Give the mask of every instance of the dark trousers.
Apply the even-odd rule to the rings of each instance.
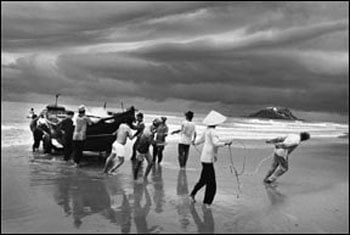
[[[204,186],[206,186],[205,194],[203,203],[208,204],[210,205],[213,201],[216,193],[216,184],[215,173],[213,163],[203,163],[202,161],[202,170],[199,181],[197,183],[194,187],[190,195],[194,198],[197,192]]]
[[[79,164],[81,159],[83,155],[83,150],[85,141],[75,140],[73,142],[73,146],[74,162],[78,164]]]
[[[180,144],[182,143],[178,144],[178,152],[179,154],[178,159],[180,167],[185,167],[186,165],[186,163],[188,159],[188,157],[190,145],[184,144]]]
[[[69,160],[71,155],[73,151],[73,140],[70,138],[65,138],[64,145],[64,160],[67,161]]]
[[[36,128],[33,132],[33,134],[34,142],[32,147],[33,149],[33,151],[38,148],[39,148],[40,144],[41,139],[42,141],[43,132],[41,130],[37,129]]]
[[[163,156],[163,154],[164,146],[160,146],[154,145],[153,148],[153,162],[157,162],[156,161],[158,155],[158,163],[161,163]]]

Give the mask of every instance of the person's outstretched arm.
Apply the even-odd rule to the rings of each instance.
[[[278,138],[274,138],[272,139],[266,140],[266,143],[271,143],[275,144],[276,143],[283,142],[284,141],[286,137],[276,137]]]
[[[212,141],[214,145],[214,146],[218,147],[222,147],[226,145],[230,145],[232,142],[233,141],[227,142],[221,141],[216,134],[212,136]]]
[[[137,136],[135,135],[133,135],[131,129],[129,129],[127,137],[131,140]]]
[[[180,132],[184,129],[183,124],[182,124],[180,129],[176,130],[172,132],[171,131],[171,135],[176,134]]]
[[[198,145],[204,143],[205,137],[205,131],[204,131],[199,139],[198,139],[194,141],[193,140],[193,145]]]
[[[178,129],[178,130],[173,131],[172,130],[171,135],[176,134],[182,131],[180,130],[182,129]]]
[[[193,136],[193,141],[191,142],[195,143],[196,141],[197,134],[195,130]]]
[[[139,125],[136,129],[137,130],[134,135],[135,138],[137,136],[144,130],[145,126],[143,123]]]

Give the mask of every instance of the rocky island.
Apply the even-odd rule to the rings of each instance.
[[[266,108],[261,110],[255,113],[248,115],[248,117],[253,118],[274,119],[293,120],[301,120],[292,114],[290,110],[286,108],[276,107],[268,107]]]

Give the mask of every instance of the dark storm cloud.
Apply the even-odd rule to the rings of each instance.
[[[2,38],[3,48],[10,51],[24,50],[31,48],[43,48],[84,45],[113,41],[129,41],[138,40],[142,37],[148,36],[149,28],[148,20],[160,19],[165,16],[179,15],[189,13],[205,7],[210,7],[213,3],[188,3],[178,2],[168,3],[162,2],[154,3],[132,2],[104,2],[100,3],[96,2],[66,2],[62,3],[56,2],[35,2],[25,3],[7,2],[3,4],[2,18],[3,24]],[[110,37],[115,32],[116,36]],[[141,32],[135,32],[136,29]]]
[[[43,48],[85,45],[106,42],[126,42],[170,37],[177,38],[186,38],[223,32],[241,27],[245,27],[252,32],[274,28],[285,28],[297,26],[308,21],[313,22],[316,18],[318,23],[347,18],[347,6],[342,3],[318,3],[312,4],[306,3],[302,4],[292,3],[255,3],[225,2],[219,3],[181,2],[157,2],[153,3],[133,2],[63,2],[32,2],[28,3],[12,2],[3,2],[2,19],[3,23],[2,30],[2,45],[5,50],[14,50],[34,48]],[[315,16],[311,15],[313,11]],[[321,14],[322,18],[318,19]]]
[[[234,2],[212,3],[166,3],[116,2],[92,3],[22,3],[3,3],[2,18],[3,22],[2,45],[3,52],[2,79],[5,94],[30,92],[46,94],[63,93],[68,96],[91,97],[137,97],[166,102],[171,99],[186,100],[201,103],[215,103],[224,107],[235,105],[249,105],[253,106],[278,105],[303,110],[348,113],[348,4],[341,2],[298,3],[286,2],[252,3]]]

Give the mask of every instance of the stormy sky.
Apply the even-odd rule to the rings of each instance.
[[[122,100],[136,105],[141,109],[162,109],[177,111],[188,109],[205,112],[215,109],[232,116],[254,112],[264,107],[273,105],[287,107],[297,112],[341,115],[348,118],[349,52],[349,27],[348,2],[2,2],[2,32],[1,36],[2,56],[2,100],[33,101],[52,99],[57,92],[68,102],[102,103],[107,102],[118,103]]]

